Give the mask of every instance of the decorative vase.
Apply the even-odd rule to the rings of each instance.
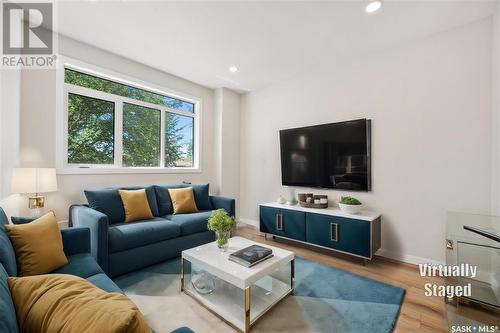
[[[215,289],[215,283],[214,278],[210,274],[203,270],[198,270],[194,269],[191,274],[191,281],[192,285],[199,294],[206,295],[211,294]]]
[[[351,205],[339,203],[339,208],[344,212],[350,214],[358,214],[361,212],[362,206],[363,205]]]
[[[230,232],[231,231],[216,231],[217,243],[217,245],[222,252],[225,252],[227,249],[229,244]]]
[[[279,204],[284,204],[286,203],[286,199],[281,195],[280,195],[277,201]]]

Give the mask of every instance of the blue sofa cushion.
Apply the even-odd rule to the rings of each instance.
[[[209,184],[186,184],[182,184],[160,185],[154,185],[158,204],[159,216],[163,216],[169,214],[173,214],[173,208],[168,190],[172,188],[179,188],[192,187],[194,195],[197,208],[201,211],[213,209],[209,196]]]
[[[168,189],[173,188],[182,188],[188,186],[185,184],[172,184],[168,185],[154,185],[155,191],[156,193],[157,203],[159,211],[159,215],[161,216],[173,213],[173,208],[171,200]]]
[[[105,291],[110,292],[114,292],[123,293],[123,292],[107,275],[103,273],[99,273],[88,277],[87,280],[99,288]]]
[[[108,232],[109,247],[110,253],[114,253],[170,239],[178,237],[182,234],[178,225],[166,220],[162,218],[155,218],[149,220],[139,221],[128,223],[116,224],[109,227]]]
[[[17,266],[15,252],[11,243],[10,239],[7,234],[4,225],[9,223],[6,215],[2,208],[0,208],[0,262],[3,266],[9,276],[17,276]]]
[[[210,201],[209,194],[209,185],[208,183],[206,184],[196,184],[192,185],[194,194],[195,200],[198,210],[203,211],[208,210],[212,210],[213,208]]]
[[[201,212],[186,214],[170,214],[163,217],[167,219],[178,225],[179,225],[182,235],[188,235],[209,230],[207,228],[208,219],[213,211],[199,211]]]
[[[21,217],[11,216],[11,220],[13,224],[26,224],[31,222],[38,218],[36,217]]]
[[[117,189],[99,189],[97,190],[85,190],[84,192],[88,202],[90,208],[94,209],[106,215],[110,224],[115,223],[123,222],[125,218],[124,207],[120,196]]]
[[[156,194],[154,186],[143,187],[137,186],[133,186],[129,187],[124,187],[120,189],[127,190],[131,190],[144,189],[146,190],[146,194],[151,211],[154,216],[159,217],[159,213],[157,201]]]
[[[89,253],[82,253],[73,255],[67,257],[68,261],[68,264],[52,272],[52,274],[66,274],[75,275],[85,279],[95,274],[104,273],[102,269],[95,260],[93,256]]]
[[[111,188],[109,189],[87,190],[84,191],[90,208],[94,209],[106,215],[110,224],[123,222],[125,219],[125,214],[122,200],[117,189]],[[127,187],[120,188],[126,190],[146,189],[146,194],[150,208],[154,216],[159,216],[158,203],[154,186],[143,187],[137,186],[133,186]]]
[[[9,276],[3,266],[0,263],[0,332],[5,333],[18,333],[16,314],[7,280],[8,276]]]

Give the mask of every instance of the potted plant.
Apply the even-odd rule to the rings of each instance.
[[[226,251],[228,247],[228,241],[230,237],[230,233],[232,229],[236,226],[236,222],[234,218],[230,216],[224,209],[219,209],[214,211],[213,211],[208,221],[208,229],[214,231],[216,234],[218,247],[223,251]]]
[[[356,214],[360,212],[361,210],[362,204],[358,199],[351,197],[347,196],[343,196],[339,202],[339,206],[341,210],[349,214]]]

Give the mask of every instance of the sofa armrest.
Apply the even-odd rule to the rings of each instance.
[[[98,263],[105,272],[108,272],[108,228],[109,226],[108,217],[104,214],[100,212],[83,205],[72,205],[70,208],[70,217],[72,226],[79,226],[88,227],[90,230],[90,253],[94,256]]]
[[[230,216],[235,217],[235,199],[219,196],[210,196],[210,201],[214,209],[221,209],[221,208],[226,210]]]
[[[90,242],[90,229],[86,227],[77,227],[73,228],[61,229],[61,233],[63,244],[63,248],[66,256],[70,256],[75,254],[84,253],[90,253],[91,249]]]

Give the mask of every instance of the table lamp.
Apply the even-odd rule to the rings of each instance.
[[[57,191],[57,180],[55,168],[14,168],[12,173],[11,190],[12,193],[29,194],[29,209],[40,210],[44,207],[44,196],[39,194],[42,193]]]

